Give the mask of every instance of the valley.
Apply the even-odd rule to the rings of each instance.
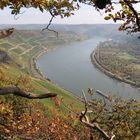
[[[85,108],[83,103],[84,99],[82,93],[85,92],[85,95],[91,105],[87,107],[93,110],[93,115],[100,114],[98,118],[101,120],[100,125],[105,130],[108,132],[108,128],[103,124],[112,124],[108,121],[114,121],[117,119],[108,119],[109,115],[115,116],[122,115],[125,121],[126,112],[128,118],[131,118],[128,123],[134,124],[132,130],[135,130],[135,126],[139,128],[139,124],[132,121],[133,120],[139,120],[139,114],[138,110],[134,111],[134,115],[132,117],[130,108],[135,106],[139,110],[139,105],[137,101],[140,101],[140,90],[137,88],[109,77],[97,68],[91,61],[91,53],[95,51],[100,44],[106,44],[106,40],[114,40],[119,42],[113,44],[114,49],[105,50],[103,51],[106,55],[105,60],[110,62],[108,58],[108,54],[112,55],[116,54],[116,59],[118,53],[116,44],[120,43],[125,44],[129,42],[130,46],[127,50],[125,47],[123,53],[119,52],[119,57],[125,62],[124,58],[135,64],[135,59],[139,65],[139,61],[134,58],[133,54],[138,53],[137,48],[130,49],[138,44],[139,40],[137,38],[128,36],[118,35],[122,33],[113,34],[115,28],[117,31],[117,26],[108,25],[103,27],[103,25],[70,25],[72,26],[66,25],[65,26],[59,25],[55,30],[59,31],[59,37],[57,38],[55,34],[47,31],[41,32],[39,25],[33,26],[27,25],[21,26],[17,25],[14,33],[8,37],[0,40],[0,85],[1,89],[5,87],[15,86],[26,92],[30,97],[30,93],[37,94],[54,93],[58,94],[56,98],[36,99],[35,100],[23,98],[13,95],[5,95],[0,97],[1,117],[6,121],[13,121],[10,125],[10,130],[7,135],[7,128],[3,123],[0,127],[3,132],[0,137],[8,137],[14,134],[14,138],[22,139],[23,136],[27,138],[28,137],[38,139],[50,138],[50,136],[55,139],[59,136],[60,138],[69,139],[71,140],[72,135],[88,139],[87,134],[90,130],[82,124],[79,118]],[[111,108],[112,112],[108,114],[108,111],[106,107],[106,103],[112,104]],[[120,128],[116,137],[120,136],[124,132]],[[97,27],[106,30],[103,32],[97,32]],[[95,92],[99,91],[104,94],[105,100],[102,94]],[[88,93],[89,89],[92,89],[93,93]],[[113,110],[117,108],[118,110],[117,114]],[[110,29],[110,32],[107,32],[106,29]],[[111,47],[110,46],[107,42],[107,47]],[[123,123],[120,127],[124,128]],[[115,59],[110,57],[114,62]],[[20,118],[20,122],[16,120]],[[126,61],[129,66],[129,61]],[[135,112],[137,115],[135,118]],[[69,138],[68,138],[68,134],[70,134]]]
[[[103,41],[110,40],[114,40],[118,42],[122,42],[122,44],[131,44],[131,46],[136,46],[139,41],[136,36],[132,37],[121,33],[117,31],[118,26],[114,25],[105,25],[107,26],[99,25],[79,25],[81,26],[73,25],[60,25],[52,26],[59,34],[58,39],[55,33],[47,31],[43,32],[41,30],[42,25],[15,25],[16,30],[10,37],[0,40],[1,50],[6,51],[19,66],[21,71],[32,76],[43,80],[44,78],[50,80],[57,85],[63,88],[72,92],[76,95],[81,96],[81,90],[83,87],[86,92],[90,86],[96,90],[100,90],[108,94],[116,95],[121,97],[130,98],[134,97],[134,95],[139,98],[139,91],[134,89],[128,85],[126,85],[126,90],[124,90],[124,84],[111,80],[105,76],[102,72],[98,72],[92,65],[90,61],[90,55],[95,47],[102,43],[103,44],[107,44]],[[58,59],[59,54],[54,52],[60,51],[62,50],[62,54]],[[51,58],[45,58],[45,56],[53,54]],[[79,81],[84,81],[77,84],[75,84],[74,80]],[[94,81],[94,77],[98,77],[102,82],[99,80]],[[103,85],[105,79],[108,81],[106,86]],[[72,47],[71,47],[75,41],[77,47]],[[75,75],[78,71],[82,71],[85,73],[78,73],[78,75]],[[106,32],[97,32],[98,29]],[[86,68],[80,68],[83,64]],[[69,61],[71,67],[69,70]],[[133,91],[135,94],[130,95]],[[86,40],[88,42],[89,39],[89,43],[86,44]],[[87,79],[90,75],[91,79]],[[113,84],[113,88],[109,88]],[[104,30],[109,30],[109,32],[107,32]],[[113,54],[116,52],[110,52]],[[53,67],[53,61],[55,62]],[[62,75],[66,73],[66,76]],[[68,79],[66,81],[64,77]],[[85,80],[83,80],[83,75],[84,77]],[[72,73],[70,75],[67,73]],[[70,51],[73,48],[72,52]],[[70,56],[73,54],[73,57]],[[67,77],[68,75],[71,77]],[[89,75],[88,77],[87,72]]]

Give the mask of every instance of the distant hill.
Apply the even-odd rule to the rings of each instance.
[[[118,31],[118,29],[120,25],[118,24],[85,24],[75,25],[57,24],[53,24],[49,27],[59,32],[66,32],[78,34],[82,36],[83,36],[88,39],[88,38],[101,37],[106,37],[107,39],[109,38],[119,42],[128,42],[132,44],[138,44],[140,43],[140,39],[138,39],[138,36],[140,36],[140,34],[127,35],[127,33],[126,32],[122,32]],[[19,30],[38,30],[40,31],[48,25],[42,24],[30,24],[24,25],[24,24],[22,25],[0,25],[1,28],[6,28],[13,27]]]

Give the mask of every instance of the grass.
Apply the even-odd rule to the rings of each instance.
[[[33,80],[33,86],[34,84],[37,88],[38,87],[36,91],[34,92],[36,92],[40,93],[38,92],[48,91],[52,92],[57,93],[59,98],[63,98],[65,103],[69,105],[73,104],[75,107],[81,109],[82,105],[81,107],[82,103],[77,99],[75,99],[77,98],[73,96],[73,94],[55,85],[48,81],[35,80],[34,82]],[[47,103],[45,102],[44,102],[45,104]]]
[[[22,49],[18,48],[17,49],[13,49],[12,51],[18,54],[20,54],[24,51]]]
[[[139,70],[140,70],[140,64],[135,64],[134,67]]]
[[[0,48],[9,49],[12,47],[14,47],[8,43],[1,43],[0,46]]]
[[[120,59],[129,60],[133,60],[137,59],[133,56],[125,52],[121,53],[120,52],[118,56]]]
[[[33,87],[33,91],[31,92],[41,94],[51,92],[56,93],[58,94],[58,98],[61,99],[63,98],[63,102],[68,106],[73,106],[77,112],[81,111],[83,108],[83,106],[81,102],[77,99],[76,98],[73,94],[55,85],[48,81],[44,80],[37,79],[33,77],[31,77],[31,82]],[[4,70],[8,77],[10,77],[14,79],[17,79],[22,75],[24,75],[29,76],[24,72],[23,72],[17,67],[13,65],[4,65]],[[38,100],[40,101],[46,106],[50,108],[51,109],[56,109],[56,107],[53,100],[51,99],[41,99],[43,100]],[[61,109],[61,112],[62,114],[67,112],[66,107],[65,109],[63,105],[58,109]],[[17,81],[19,80],[15,80]]]

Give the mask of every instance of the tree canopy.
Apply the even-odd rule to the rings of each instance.
[[[45,11],[49,12],[52,16],[53,17],[57,16],[61,16],[61,18],[68,17],[74,14],[74,11],[79,9],[81,3],[84,4],[92,6],[97,10],[104,10],[107,15],[105,18],[105,20],[110,20],[111,18],[114,22],[121,21],[122,21],[122,25],[120,26],[119,30],[123,31],[127,29],[128,33],[136,32],[140,32],[140,12],[139,12],[137,7],[139,6],[140,2],[139,0],[94,0],[17,0],[1,0],[0,5],[0,9],[5,9],[3,8],[9,7],[11,10],[11,14],[16,15],[20,14],[22,8],[35,8],[41,11],[41,12],[45,12]],[[118,8],[115,7],[119,7],[119,11]]]

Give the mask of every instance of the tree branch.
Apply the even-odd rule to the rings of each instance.
[[[103,140],[113,140],[115,136],[116,135],[114,135],[110,137],[98,124],[99,123],[91,123],[87,122],[84,120],[82,120],[83,123],[89,127],[93,128],[94,129],[95,129],[101,133],[103,138],[105,139]]]
[[[84,96],[85,107],[85,111],[82,111],[80,116],[80,120],[82,123],[82,119],[85,118],[87,120],[86,114],[88,110],[87,106],[88,104],[88,103],[84,90],[82,90],[83,98]]]
[[[58,38],[58,32],[54,30],[49,28],[51,24],[54,17],[52,14],[52,16],[47,26],[48,27],[43,28],[42,31],[46,30],[47,28],[47,30],[55,33]]]
[[[125,0],[124,1],[129,8],[133,13],[136,19],[136,23],[138,27],[139,31],[140,29],[140,20],[137,12],[129,1]]]
[[[85,114],[90,113],[91,113],[93,112],[89,110],[89,112],[87,107],[88,103],[87,98],[86,99],[85,93],[82,89],[83,98],[84,96],[85,106],[85,111],[82,111],[80,117],[80,121],[87,126],[91,128],[96,130],[101,133],[101,134],[104,139],[105,140],[113,140],[115,136],[112,132],[112,136],[110,136],[100,127],[98,123],[94,122],[91,123],[87,115]],[[101,95],[102,95],[106,98],[108,99],[108,96],[103,94],[104,93],[102,93],[98,91],[95,92],[97,92]]]
[[[23,97],[30,99],[38,99],[49,98],[57,96],[57,94],[56,93],[52,93],[38,94],[29,93],[21,90],[20,88],[16,87],[2,87],[4,88],[0,88],[0,95],[3,95],[12,94]]]

